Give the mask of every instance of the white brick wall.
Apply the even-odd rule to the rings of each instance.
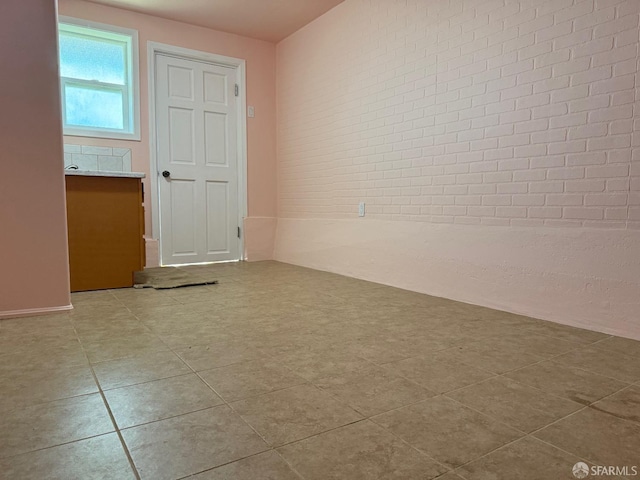
[[[640,107],[639,40],[640,0],[349,0],[278,46],[278,78],[279,215],[283,217],[356,217],[359,201],[367,202],[367,218],[492,225],[640,228]]]

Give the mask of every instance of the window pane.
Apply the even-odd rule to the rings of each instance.
[[[121,91],[115,91],[100,89],[93,89],[75,85],[65,85],[66,107],[66,124],[70,126],[95,127],[113,129],[124,129],[123,95]]]
[[[126,44],[107,40],[97,40],[60,31],[60,63],[61,76],[85,80],[95,80],[106,83],[124,85],[126,81],[125,65],[126,53]]]

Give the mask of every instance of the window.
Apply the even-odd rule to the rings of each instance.
[[[138,57],[137,31],[60,16],[59,25],[59,48],[63,125],[65,135],[70,135],[139,140]]]

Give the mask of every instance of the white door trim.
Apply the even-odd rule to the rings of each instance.
[[[198,61],[231,67],[236,69],[239,88],[239,93],[237,105],[238,111],[237,139],[238,143],[237,147],[238,157],[237,161],[238,175],[238,226],[243,227],[243,221],[247,214],[247,157],[246,104],[246,60],[164,44],[156,42],[148,41],[147,46],[148,65],[149,107],[150,168],[152,220],[152,237],[161,243],[160,232],[159,187],[158,178],[160,174],[157,167],[156,116],[156,55],[161,54],[185,59]],[[239,239],[239,251],[240,259],[244,260],[244,230],[243,228]],[[161,245],[159,245],[158,253],[161,258]]]

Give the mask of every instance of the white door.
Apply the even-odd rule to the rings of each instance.
[[[159,195],[161,263],[167,265],[235,260],[240,258],[238,199],[236,79],[236,70],[232,68],[163,55],[156,55],[156,128]]]

